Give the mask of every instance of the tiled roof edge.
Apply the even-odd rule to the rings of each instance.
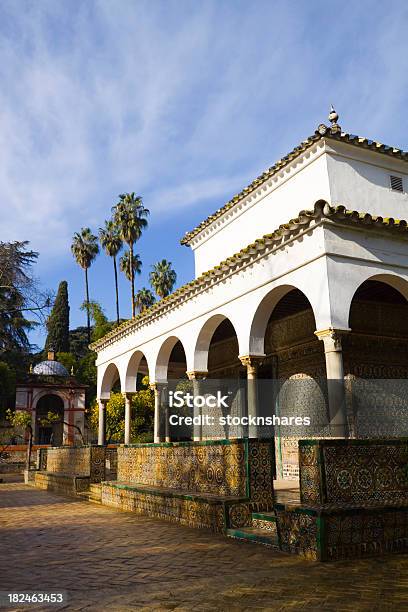
[[[90,349],[98,351],[143,325],[148,323],[170,310],[176,305],[185,301],[200,291],[220,280],[252,259],[268,252],[284,247],[288,240],[310,226],[313,220],[316,224],[320,221],[327,219],[337,222],[383,229],[400,233],[408,232],[408,221],[387,217],[375,216],[370,214],[346,209],[344,206],[330,206],[325,200],[320,200],[314,204],[314,210],[306,210],[300,211],[297,217],[284,224],[280,225],[274,232],[265,235],[249,245],[192,281],[182,286],[165,298],[157,302],[151,307],[133,319],[124,322],[102,338],[90,345]]]
[[[322,124],[316,132],[305,140],[284,157],[279,160],[272,166],[253,181],[239,193],[203,221],[194,229],[186,233],[180,241],[181,244],[188,246],[193,238],[214,221],[237,204],[254,190],[259,188],[265,181],[269,179],[316,142],[323,138],[332,139],[363,148],[373,150],[400,159],[404,161],[408,161],[408,152],[362,137],[327,127]]]

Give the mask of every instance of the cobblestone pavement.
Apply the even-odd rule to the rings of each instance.
[[[117,511],[86,502],[64,498],[17,483],[0,484],[0,590],[21,590],[66,589],[70,598],[66,610],[111,610],[116,611],[142,609],[179,610],[308,610],[343,611],[408,610],[408,555],[394,555],[361,561],[324,564],[310,562],[257,545],[235,541],[206,532]]]

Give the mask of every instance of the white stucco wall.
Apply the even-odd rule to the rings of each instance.
[[[337,142],[327,147],[327,163],[330,187],[330,203],[335,204],[343,204],[346,208],[377,215],[399,219],[408,219],[408,164],[400,160],[396,160],[369,150],[361,150],[346,144]],[[390,187],[390,174],[402,177],[403,181],[404,193],[392,191]]]
[[[302,209],[312,209],[316,200],[323,199],[332,204],[340,204],[349,209],[402,219],[408,219],[408,176],[407,163],[369,150],[360,149],[342,142],[320,140],[271,179],[255,193],[249,196],[206,228],[192,240],[191,247],[194,252],[196,277],[208,270],[262,236],[275,230],[282,224],[297,216]],[[404,193],[392,191],[390,187],[390,174],[403,177]]]
[[[238,206],[232,211],[227,212],[209,228],[203,231],[193,242],[191,246],[194,252],[196,277],[208,270],[262,236],[275,230],[282,224],[297,216],[300,210],[313,208],[315,202],[321,199],[329,200],[330,194],[327,167],[323,141],[319,141],[307,152],[295,160],[272,178],[261,188],[244,200],[240,211]]]

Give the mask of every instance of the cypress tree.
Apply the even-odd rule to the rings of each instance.
[[[69,313],[68,290],[68,286],[66,281],[60,282],[57,294],[53,308],[47,322],[47,329],[48,333],[45,345],[45,351],[51,348],[57,353],[60,352],[69,352],[70,348],[69,335]]]

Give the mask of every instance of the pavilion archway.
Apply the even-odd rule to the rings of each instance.
[[[112,391],[116,391],[121,392],[122,387],[119,370],[115,363],[110,363],[106,368],[102,376],[99,395],[97,396],[102,400],[109,400]]]
[[[53,446],[61,446],[63,442],[64,399],[60,395],[53,393],[49,393],[41,396],[36,403],[35,408],[36,418],[34,438],[37,444],[49,444]],[[52,422],[47,419],[50,412],[57,417],[59,421]]]
[[[264,355],[258,367],[258,387],[260,395],[261,413],[265,416],[273,414],[283,420],[293,418],[310,419],[311,426],[281,426],[277,423],[271,432],[275,440],[276,462],[276,474],[278,478],[293,479],[298,478],[298,439],[308,437],[324,436],[327,431],[329,419],[328,414],[326,368],[323,343],[315,336],[316,326],[315,315],[308,297],[299,289],[289,285],[276,288],[263,298],[255,314],[251,328],[252,351]]]
[[[350,333],[345,335],[342,341],[347,404],[347,415],[351,437],[383,437],[406,436],[408,431],[404,424],[408,421],[408,281],[397,276],[387,274],[374,276],[366,280],[357,288],[351,303],[349,315]]]
[[[155,395],[155,440],[176,441],[188,441],[192,439],[193,435],[193,427],[184,423],[170,424],[170,417],[173,412],[178,416],[189,416],[189,409],[182,407],[173,410],[169,403],[169,399],[171,395],[178,391],[188,392],[189,388],[189,383],[187,375],[187,365],[186,354],[183,343],[177,336],[170,336],[164,341],[159,350],[156,361],[155,370],[155,381],[154,385]]]
[[[140,388],[142,379],[147,376],[150,378],[149,373],[149,366],[145,354],[141,351],[137,350],[132,355],[129,360],[126,370],[125,379],[125,393],[133,393]]]
[[[201,394],[214,395],[218,392],[223,396],[228,396],[228,407],[220,405],[215,407],[206,407],[202,413],[213,419],[213,423],[203,425],[200,436],[205,439],[243,437],[245,433],[240,425],[232,425],[222,420],[229,415],[233,417],[241,417],[246,411],[246,388],[245,369],[239,357],[239,343],[236,330],[230,319],[221,313],[217,313],[206,321],[199,332],[195,348],[194,358],[195,368],[194,374],[196,378],[205,379],[200,385]]]

